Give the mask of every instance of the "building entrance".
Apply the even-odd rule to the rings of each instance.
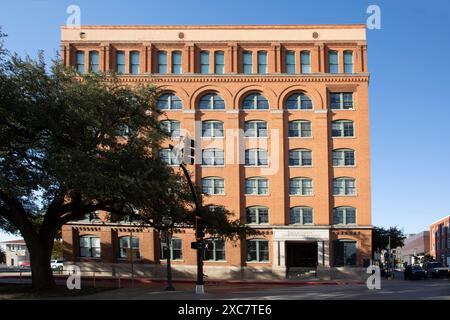
[[[286,266],[290,268],[293,267],[301,267],[305,268],[310,267],[314,268],[317,267],[318,259],[318,247],[317,242],[286,242]]]

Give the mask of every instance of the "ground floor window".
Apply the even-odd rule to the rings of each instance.
[[[247,243],[247,261],[250,262],[265,262],[269,261],[269,241],[265,240],[257,239],[253,239],[255,240],[248,240]]]
[[[183,256],[182,255],[182,239],[177,238],[173,238],[171,239],[170,258],[172,260],[182,260]],[[163,241],[161,243],[161,260],[166,260],[167,258],[167,243]]]
[[[81,257],[92,257],[99,258],[100,256],[100,238],[95,236],[89,235],[85,235],[87,236],[82,236],[79,238],[80,256]]]
[[[120,258],[129,259],[133,258],[134,259],[140,259],[140,251],[139,238],[135,237],[124,236],[126,237],[122,237],[118,240],[120,240],[119,244],[120,248],[119,255],[120,253]]]
[[[334,240],[334,267],[343,266],[355,266],[357,263],[357,242],[352,240]]]
[[[207,261],[224,261],[226,260],[225,253],[225,241],[222,239],[210,239],[205,241],[208,245],[207,249],[205,251],[204,256],[204,260]]]

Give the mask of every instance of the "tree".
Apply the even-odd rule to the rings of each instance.
[[[389,236],[390,238],[391,248],[403,247],[406,236],[404,235],[402,230],[401,230],[396,227],[385,228],[381,227],[374,227],[372,233],[372,252],[379,252],[382,250],[387,248],[389,244]]]
[[[0,264],[6,263],[6,256],[2,248],[0,248]]]
[[[433,256],[429,254],[426,254],[422,257],[420,262],[423,263],[430,262],[434,262],[435,260]]]
[[[63,256],[63,242],[61,241],[55,240],[54,243],[51,255],[51,259],[53,260],[57,260],[62,258]]]
[[[40,290],[45,290],[55,285],[49,261],[51,256],[55,238],[62,225],[98,210],[106,211],[113,215],[128,216],[153,227],[159,228],[162,215],[169,213],[179,225],[192,226],[193,217],[183,179],[178,173],[164,164],[159,156],[160,143],[168,136],[160,127],[158,119],[160,112],[155,108],[159,90],[153,86],[126,87],[112,74],[97,74],[79,75],[72,69],[65,69],[57,58],[48,72],[42,54],[35,60],[7,53],[0,44],[0,228],[13,233],[20,232],[26,243],[30,254],[33,288]],[[248,229],[238,221],[229,221],[224,211],[222,218],[205,219],[209,231],[216,234],[245,233]],[[220,222],[226,225],[213,225]]]

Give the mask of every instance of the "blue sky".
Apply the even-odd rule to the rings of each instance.
[[[399,226],[408,234],[428,229],[429,224],[450,213],[450,82],[447,78],[450,74],[450,0],[371,1],[299,0],[258,1],[230,0],[225,1],[175,0],[168,1],[132,0],[123,1],[101,0],[92,1],[36,0],[1,0],[0,24],[8,35],[7,47],[22,54],[36,55],[37,50],[42,49],[51,57],[59,48],[60,37],[59,26],[67,20],[66,8],[72,3],[81,6],[81,24],[310,24],[365,23],[367,18],[366,9],[371,3],[381,7],[381,30],[367,30],[368,44],[368,63],[371,74],[370,91],[372,178],[372,206],[373,224],[381,226]],[[11,237],[0,233],[0,240]]]

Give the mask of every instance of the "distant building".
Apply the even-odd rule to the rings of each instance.
[[[438,261],[442,262],[443,264],[450,265],[450,235],[449,231],[450,219],[450,215],[435,222],[430,225],[430,254]]]
[[[425,231],[415,234],[408,235],[408,236],[405,240],[404,245],[401,250],[401,256],[402,262],[406,262],[409,264],[414,264],[417,260],[430,252],[430,231]]]
[[[0,246],[6,257],[6,266],[20,266],[28,264],[30,260],[28,250],[24,240],[22,238],[17,240],[12,240],[8,241],[0,242]]]

